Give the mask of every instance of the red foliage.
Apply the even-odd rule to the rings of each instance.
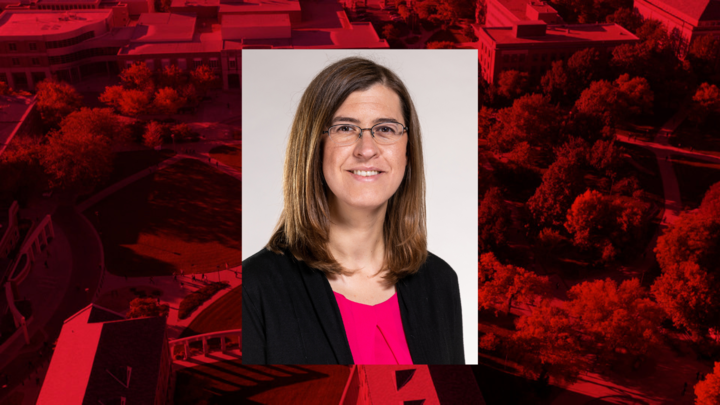
[[[493,253],[486,253],[481,255],[478,268],[479,276],[478,304],[480,309],[489,309],[504,304],[506,314],[510,312],[514,299],[529,303],[541,296],[546,294],[548,286],[548,278],[544,276],[539,276],[520,267],[500,264]]]
[[[583,332],[591,338],[591,346],[594,351],[602,356],[615,357],[616,349],[622,348],[635,355],[645,354],[650,347],[660,343],[660,334],[659,327],[663,314],[654,302],[647,297],[647,293],[637,279],[625,280],[618,286],[616,282],[610,279],[587,281],[572,287],[568,292],[569,300],[565,306],[571,316],[577,319]]]
[[[479,205],[478,214],[478,247],[480,251],[487,252],[505,244],[506,239],[506,235],[511,224],[511,213],[498,188],[494,187],[488,190],[484,195]]]
[[[707,375],[704,380],[697,383],[694,390],[697,398],[695,404],[698,405],[716,405],[720,403],[720,362],[715,362],[713,373]]]
[[[576,329],[573,320],[560,308],[546,304],[538,306],[529,316],[522,316],[517,323],[517,331],[513,336],[514,352],[521,356],[521,362],[525,374],[542,382],[547,382],[550,377],[554,378],[562,382],[572,382],[576,380],[581,370],[585,368],[585,362],[580,333]]]

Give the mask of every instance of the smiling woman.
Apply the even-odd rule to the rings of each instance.
[[[349,57],[331,64],[321,71],[304,91],[297,108],[287,145],[283,175],[283,209],[275,231],[264,249],[243,261],[243,362],[248,364],[464,364],[463,323],[458,276],[451,266],[427,250],[424,165],[420,122],[410,94],[398,76],[387,68],[365,58]]]

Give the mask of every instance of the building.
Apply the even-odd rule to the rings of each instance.
[[[693,40],[702,35],[711,35],[720,39],[720,0],[634,0],[634,8],[644,19],[652,19],[660,21],[665,27],[676,48],[677,55],[683,59],[688,51]]]
[[[333,2],[304,2],[302,11],[298,0],[260,0],[256,2],[221,0],[174,0],[169,13],[142,12],[145,3],[151,5],[154,0],[125,0],[118,2],[99,0],[38,0],[39,3],[7,5],[0,16],[0,81],[5,81],[13,89],[34,89],[36,83],[50,76],[72,83],[96,74],[117,74],[121,69],[138,62],[146,63],[151,69],[159,69],[173,64],[184,70],[191,70],[201,64],[211,67],[222,80],[224,89],[240,89],[241,49],[304,48],[388,48],[387,42],[379,37],[370,23],[351,23],[340,4]],[[140,13],[136,21],[130,22],[130,16]]]
[[[477,43],[480,71],[483,79],[490,83],[494,83],[502,71],[509,70],[525,71],[533,75],[541,75],[551,67],[555,60],[566,60],[577,51],[589,48],[595,48],[602,52],[610,52],[618,45],[640,41],[635,35],[617,24],[565,24],[555,9],[543,1],[527,0],[487,0],[486,25],[472,25],[479,39]]]
[[[111,9],[119,7],[126,10],[132,16],[138,16],[142,13],[154,12],[154,0],[123,0],[122,2],[114,0],[37,0],[33,1],[23,0],[0,0],[0,10],[42,10],[65,11],[99,9]]]
[[[77,81],[86,76],[98,73],[117,73],[117,54],[121,44],[127,42],[114,37],[114,31],[118,24],[123,24],[123,20],[117,21],[116,9],[102,9],[98,10],[78,10],[70,12],[61,12],[45,10],[4,10],[0,16],[0,81],[5,81],[12,89],[33,89],[36,83],[52,75],[69,82]]]
[[[638,42],[639,40],[634,34],[614,23],[602,24],[547,25],[543,20],[514,22],[511,27],[496,27],[474,26],[479,39],[477,44],[480,69],[483,79],[490,83],[494,83],[502,72],[508,70],[516,70],[539,76],[552,67],[553,61],[566,60],[576,52],[588,48],[594,48],[602,52],[610,52],[619,45]]]
[[[388,48],[387,42],[379,37],[370,23],[351,23],[339,3],[306,3],[301,14],[293,8],[300,4],[295,1],[272,2],[264,0],[248,9],[250,3],[219,3],[218,7],[211,6],[213,0],[208,0],[204,3],[198,2],[194,7],[197,12],[179,12],[142,14],[135,27],[127,44],[120,49],[116,57],[121,69],[138,62],[143,62],[153,69],[159,69],[174,63],[182,70],[192,69],[201,64],[211,67],[222,80],[224,89],[240,89],[241,49],[275,49]],[[181,0],[185,6],[180,7],[180,3],[173,2],[173,10],[187,10],[189,3],[185,0]]]
[[[121,315],[102,307],[92,304],[65,321],[36,404],[57,404],[60,397],[66,404],[166,404],[168,395],[168,387],[172,366],[165,327],[167,320],[163,317],[153,317],[127,320]]]
[[[564,22],[555,9],[544,1],[512,0],[487,0],[487,6],[485,27],[508,27],[517,22],[541,20],[549,24],[561,24]]]

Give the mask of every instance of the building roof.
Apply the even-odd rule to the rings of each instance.
[[[518,19],[524,21],[529,19],[526,14],[527,0],[497,0],[499,4],[503,6],[509,11]]]
[[[528,4],[529,2],[530,7],[539,12],[540,13],[557,13],[557,11],[552,7],[544,1],[533,1],[527,2],[526,0],[526,4]]]
[[[720,0],[643,0],[664,10],[670,14],[683,19],[696,25],[701,21],[707,21],[720,20]]]
[[[166,321],[164,317],[150,317],[104,323],[100,337],[84,397],[84,403],[96,404],[100,401],[107,403],[114,398],[125,397],[128,404],[154,403],[160,372]],[[124,377],[129,370],[129,381]],[[126,388],[121,382],[129,382]]]
[[[258,14],[284,12],[301,12],[300,4],[298,0],[260,0],[236,1],[220,0],[219,13],[221,14],[236,13],[247,13]]]
[[[313,49],[334,48],[338,49],[389,48],[388,44],[384,39],[380,39],[370,23],[352,23],[351,29],[303,30],[293,30],[292,37],[292,46],[296,48]]]
[[[34,101],[34,97],[18,96],[0,96],[0,105],[4,106],[0,110],[0,154],[1,156],[12,141],[11,137],[22,121]],[[3,233],[0,229],[0,238]]]
[[[172,0],[171,7],[175,8],[194,7],[218,7],[220,4],[220,0]]]
[[[165,42],[192,41],[195,33],[196,16],[194,14],[172,13],[142,13],[135,27],[132,42],[155,43]]]
[[[212,32],[195,33],[189,41],[156,42],[147,43],[138,41],[131,43],[120,50],[119,55],[185,55],[191,53],[219,53],[223,48],[223,43],[220,30]]]
[[[637,41],[638,39],[634,34],[617,24],[611,23],[606,24],[584,24],[562,25],[547,25],[546,35],[519,38],[514,36],[512,27],[478,27],[498,45],[528,44],[569,43],[580,43],[610,41],[620,42],[631,41]]]
[[[87,323],[98,323],[114,321],[121,320],[125,320],[124,316],[118,313],[103,307],[96,305],[89,306],[90,310],[87,319]]]
[[[110,18],[112,14],[112,10],[95,9],[91,10],[74,10],[67,12],[60,12],[49,10],[6,10],[0,14],[0,37],[8,37],[38,35],[57,34],[74,31],[79,28]]]
[[[294,24],[292,28],[299,29],[329,29],[350,28],[350,24],[342,5],[338,2],[333,3],[321,2],[305,2],[302,9],[303,21]]]
[[[527,15],[527,10],[528,4],[540,13],[556,13],[557,11],[546,2],[537,0],[497,0],[497,2],[503,6],[509,11],[518,19],[522,21],[526,21],[531,19]]]
[[[228,15],[223,17],[222,26],[223,28],[228,27],[270,27],[290,25],[290,19],[288,15],[289,14],[280,13],[276,14],[266,14],[254,15],[238,14]]]
[[[129,403],[152,403],[157,385],[161,358],[165,336],[165,317],[156,317],[126,320],[118,314],[93,304],[91,304],[66,320],[62,329],[37,402],[39,404],[55,404],[58,398],[62,398],[64,403],[93,403],[104,402],[122,396],[126,397]],[[119,376],[119,370],[127,370],[128,365],[132,369],[128,388],[121,385],[112,375]]]
[[[37,0],[35,4],[95,4],[100,3],[100,0]]]

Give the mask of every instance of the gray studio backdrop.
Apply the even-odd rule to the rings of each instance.
[[[477,246],[478,162],[477,158],[478,64],[477,50],[242,50],[243,179],[242,186],[242,260],[262,249],[271,236],[282,209],[282,171],[287,140],[295,112],[304,90],[317,73],[333,62],[348,56],[362,56],[391,69],[403,80],[415,103],[422,129],[427,189],[428,250],[447,261],[459,276],[462,304],[466,363],[477,364]]]

